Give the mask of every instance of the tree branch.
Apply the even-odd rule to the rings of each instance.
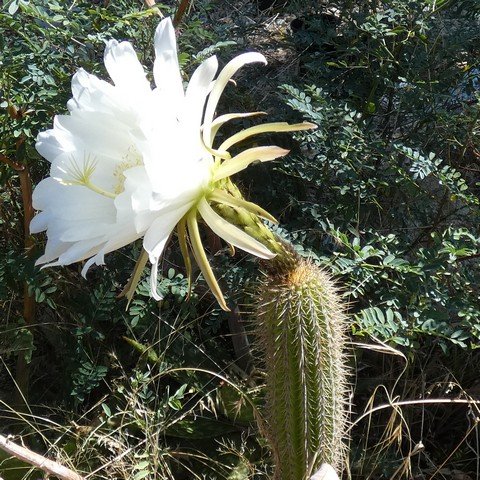
[[[49,475],[55,476],[62,480],[86,480],[82,476],[71,470],[26,448],[18,445],[3,435],[0,435],[0,449],[20,460],[46,472]]]
[[[181,0],[180,4],[174,17],[173,24],[175,28],[177,28],[181,22],[184,15],[190,3],[190,0]]]
[[[34,243],[29,230],[30,223],[34,216],[34,212],[32,200],[32,183],[29,172],[28,165],[11,159],[0,153],[0,162],[4,163],[16,171],[19,177],[22,197],[23,214],[24,245],[27,256],[31,256],[32,254]],[[26,360],[24,355],[20,353],[17,359],[16,378],[17,389],[15,403],[21,406],[25,406],[28,398],[30,367]],[[24,284],[23,309],[23,316],[27,328],[31,329],[35,322],[35,298],[33,293],[29,293],[29,286],[26,280]],[[24,139],[20,139],[17,143],[17,151],[23,143]]]

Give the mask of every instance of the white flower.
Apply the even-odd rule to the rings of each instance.
[[[72,79],[73,98],[67,103],[69,114],[55,116],[53,129],[39,134],[36,146],[39,153],[51,162],[50,176],[39,183],[33,194],[33,207],[40,211],[29,226],[33,234],[46,230],[48,238],[45,253],[36,262],[45,266],[64,265],[87,260],[82,270],[84,276],[90,266],[104,264],[104,255],[143,237],[143,245],[152,264],[151,289],[154,298],[159,299],[156,289],[158,264],[168,238],[177,225],[182,249],[188,266],[187,230],[194,255],[221,306],[227,308],[204,253],[198,229],[198,213],[218,236],[231,244],[263,258],[270,258],[274,255],[262,244],[218,215],[209,205],[211,201],[228,204],[270,218],[261,208],[243,200],[235,199],[222,189],[226,178],[257,160],[266,161],[285,155],[288,151],[272,146],[251,148],[231,158],[228,150],[237,143],[254,134],[271,131],[290,131],[314,127],[307,123],[292,125],[281,123],[266,124],[244,130],[224,141],[216,151],[213,147],[216,133],[224,122],[243,116],[258,114],[230,114],[214,118],[218,100],[231,77],[246,63],[267,62],[259,53],[248,53],[238,56],[226,65],[214,81],[218,66],[216,57],[208,58],[198,67],[184,92],[178,63],[175,33],[170,19],[164,19],[155,32],[155,59],[153,72],[156,88],[152,89],[130,43],[112,40],[107,45],[104,57],[105,65],[114,85],[80,70]],[[147,256],[138,262],[143,269]]]

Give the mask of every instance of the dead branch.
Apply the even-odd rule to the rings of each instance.
[[[82,476],[64,466],[32,451],[13,442],[8,438],[0,434],[0,449],[20,460],[37,468],[42,470],[48,474],[55,476],[63,480],[86,480]]]

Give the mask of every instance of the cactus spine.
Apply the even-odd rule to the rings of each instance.
[[[285,249],[285,257],[290,261],[282,262],[281,254],[261,288],[257,310],[259,323],[258,328],[258,345],[263,353],[267,383],[266,393],[267,399],[266,417],[268,422],[268,434],[275,458],[275,480],[306,480],[324,463],[328,463],[337,470],[342,470],[345,453],[346,398],[345,325],[344,311],[335,286],[327,274],[309,262],[298,258],[292,262],[292,252]]]

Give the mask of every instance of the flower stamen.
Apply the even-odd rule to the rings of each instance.
[[[118,195],[124,191],[125,187],[124,187],[126,179],[124,172],[131,168],[142,166],[143,162],[142,158],[133,145],[129,147],[129,148],[126,154],[123,158],[123,161],[118,164],[114,170],[113,175],[116,181],[114,189],[114,193]]]
[[[85,154],[82,167],[80,167],[73,154],[70,157],[70,168],[66,168],[66,172],[71,178],[71,180],[63,180],[60,182],[64,185],[74,185],[83,186],[95,192],[108,198],[115,199],[116,195],[97,186],[91,181],[91,177],[95,170],[97,162],[93,156],[92,158],[89,154]]]

